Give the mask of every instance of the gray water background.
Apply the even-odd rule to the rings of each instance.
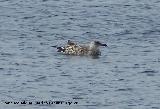
[[[54,108],[61,109],[67,108],[72,109],[155,109],[160,109],[160,0],[0,0],[0,103],[0,109],[30,109],[50,109]],[[96,59],[89,57],[69,56],[58,54],[55,49],[50,46],[56,45],[64,45],[68,39],[76,41],[79,43],[86,43],[92,40],[98,40],[104,43],[108,43],[108,48],[101,47],[102,55]],[[31,101],[53,100],[72,101],[77,101],[78,105],[29,105],[23,105],[5,104],[4,101],[24,101],[22,100]]]

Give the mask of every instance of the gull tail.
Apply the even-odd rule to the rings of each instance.
[[[57,52],[65,52],[65,48],[63,47],[59,47],[56,45],[54,46],[50,46],[56,48],[57,48]]]
[[[57,47],[58,51],[56,52],[65,52],[65,48],[63,47]]]

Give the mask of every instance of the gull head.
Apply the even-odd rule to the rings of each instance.
[[[104,44],[98,41],[92,41],[89,45],[90,49],[98,49],[98,47],[103,46],[107,47],[107,44]]]

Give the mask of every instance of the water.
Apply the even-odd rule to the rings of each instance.
[[[159,12],[160,8],[160,0],[76,0],[0,0],[0,83],[0,107],[3,108],[21,109],[22,108],[26,109],[30,108],[37,109],[50,109],[55,108],[62,109],[66,108],[79,109],[95,109],[99,108],[104,109],[108,108],[113,109],[160,109],[160,53],[160,16]],[[99,58],[93,59],[89,57],[67,56],[58,54],[55,49],[50,46],[56,45],[63,45],[68,39],[77,41],[79,43],[84,43],[95,39],[108,44],[109,48],[101,48],[102,54]],[[49,105],[45,104],[38,105],[34,104],[28,104],[24,105],[20,104],[5,104],[5,101],[24,101],[28,102],[56,100],[78,102],[78,104],[64,104],[60,105],[56,104]]]

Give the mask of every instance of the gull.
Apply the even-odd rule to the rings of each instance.
[[[60,46],[56,47],[58,46],[53,46],[51,47],[55,47],[57,48],[57,52],[60,52],[66,55],[70,55],[85,56],[97,56],[101,55],[101,53],[99,47],[102,46],[108,47],[107,46],[107,44],[102,44],[101,42],[97,41],[93,41],[89,43],[84,45],[80,45],[70,40],[69,39],[66,45],[61,47]]]

